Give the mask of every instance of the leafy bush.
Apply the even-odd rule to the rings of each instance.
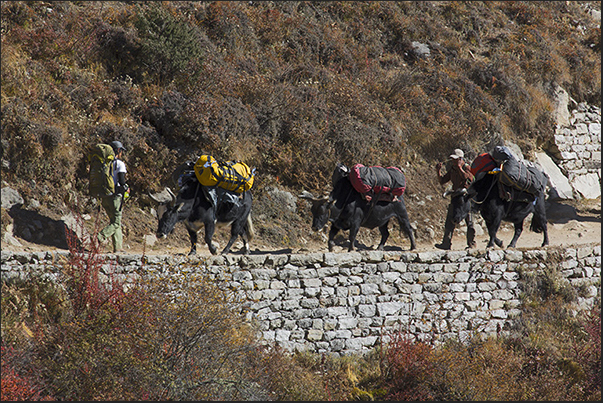
[[[112,76],[129,76],[134,78],[138,81],[142,81],[143,69],[139,63],[140,55],[142,51],[141,40],[138,35],[138,31],[132,27],[115,26],[103,21],[97,23],[94,31],[96,34],[96,42],[98,58],[106,68],[107,72]]]
[[[45,394],[44,388],[34,376],[30,374],[21,375],[17,372],[25,367],[22,357],[19,357],[19,353],[11,347],[6,347],[3,342],[1,349],[1,366],[2,378],[0,395],[2,401],[54,401],[55,399]]]
[[[136,16],[135,24],[140,40],[140,49],[135,58],[140,66],[145,68],[140,70],[142,81],[146,81],[147,74],[155,78],[161,83],[168,83],[186,73],[190,77],[186,79],[194,78],[201,70],[187,70],[191,64],[196,66],[203,60],[204,51],[201,46],[204,42],[202,33],[194,26],[181,22],[172,13],[160,6],[154,4],[149,7],[140,8]]]
[[[254,330],[240,318],[238,302],[193,268],[168,267],[164,275],[145,273],[137,283],[126,283],[117,276],[106,256],[100,255],[98,243],[75,237],[75,232],[68,232],[70,252],[69,259],[61,269],[66,293],[61,298],[60,285],[34,278],[12,293],[2,286],[3,339],[17,346],[23,329],[31,328],[39,334],[34,338],[31,330],[26,333],[32,343],[23,351],[30,356],[16,367],[23,371],[30,371],[38,383],[29,385],[20,381],[16,374],[6,394],[17,397],[29,387],[34,395],[36,385],[44,384],[48,393],[60,400],[163,400],[233,400],[264,396],[266,392],[253,382],[254,374],[241,371],[240,363],[257,350]],[[26,314],[30,311],[37,315],[33,320]],[[47,285],[43,287],[31,287],[36,284]]]
[[[585,317],[579,320],[583,331],[583,337],[577,337],[574,343],[573,349],[575,353],[574,359],[580,366],[579,371],[584,375],[576,380],[581,384],[582,399],[587,400],[601,400],[601,311],[600,304],[595,304]]]
[[[415,401],[432,400],[432,395],[429,389],[429,381],[433,368],[431,356],[433,347],[426,343],[415,341],[402,332],[389,332],[389,341],[384,349],[384,356],[381,365],[381,372],[387,393],[386,400],[408,400]]]

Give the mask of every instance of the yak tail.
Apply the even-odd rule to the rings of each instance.
[[[537,233],[541,233],[545,230],[546,222],[546,218],[540,213],[536,211],[535,211],[532,218],[530,228],[531,231]]]
[[[532,218],[530,228],[531,231],[537,233],[541,233],[545,230],[547,225],[545,204],[544,203],[544,197],[541,193],[535,201],[535,207]]]
[[[251,216],[251,211],[247,217],[247,230],[248,242],[250,242],[254,236],[255,234],[253,223]]]
[[[537,233],[542,233],[544,229],[544,224],[543,226],[542,221],[539,216],[535,214],[532,219],[531,223],[530,228],[531,231]]]

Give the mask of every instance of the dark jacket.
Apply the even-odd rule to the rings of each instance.
[[[473,180],[474,179],[473,175],[470,171],[470,166],[461,158],[451,161],[451,165],[446,174],[442,175],[440,169],[442,164],[438,164],[437,169],[437,173],[440,184],[444,184],[451,180],[453,187],[453,191],[462,188],[468,188]]]

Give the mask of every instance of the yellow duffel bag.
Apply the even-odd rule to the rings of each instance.
[[[222,162],[218,161],[213,157],[209,155],[201,155],[196,162],[194,166],[194,170],[197,178],[202,185],[207,186],[219,186],[227,190],[239,193],[250,190],[253,184],[254,179],[255,169],[251,170],[249,166],[242,162],[228,161],[230,162]]]

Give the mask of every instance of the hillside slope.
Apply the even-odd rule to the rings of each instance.
[[[527,158],[555,134],[554,86],[562,86],[574,101],[601,106],[600,2],[158,2],[38,2],[2,1],[1,137],[2,187],[15,188],[24,199],[21,213],[2,209],[3,248],[8,246],[3,236],[11,227],[24,247],[47,247],[50,241],[19,233],[19,219],[58,220],[70,213],[87,218],[86,225],[92,231],[98,204],[87,196],[86,154],[92,144],[119,139],[129,149],[126,157],[133,197],[124,216],[126,243],[132,250],[143,250],[143,237],[156,229],[155,207],[145,195],[171,185],[172,170],[182,162],[206,152],[225,160],[242,160],[257,169],[254,193],[255,244],[261,249],[294,251],[324,245],[322,235],[311,233],[308,202],[297,200],[295,209],[286,209],[287,192],[294,196],[306,189],[318,194],[329,190],[330,175],[337,162],[402,167],[407,177],[406,203],[420,243],[430,245],[441,238],[447,200],[441,197],[444,188],[435,181],[434,166],[455,148],[464,148],[468,160],[507,140],[519,145]],[[173,236],[150,247],[159,251],[188,247],[188,236],[180,225]],[[407,250],[408,244],[393,224],[390,245]],[[578,207],[578,212],[600,217],[600,200],[594,206]],[[360,241],[371,246],[378,231],[361,231]],[[223,245],[228,232],[220,231],[215,238]]]

